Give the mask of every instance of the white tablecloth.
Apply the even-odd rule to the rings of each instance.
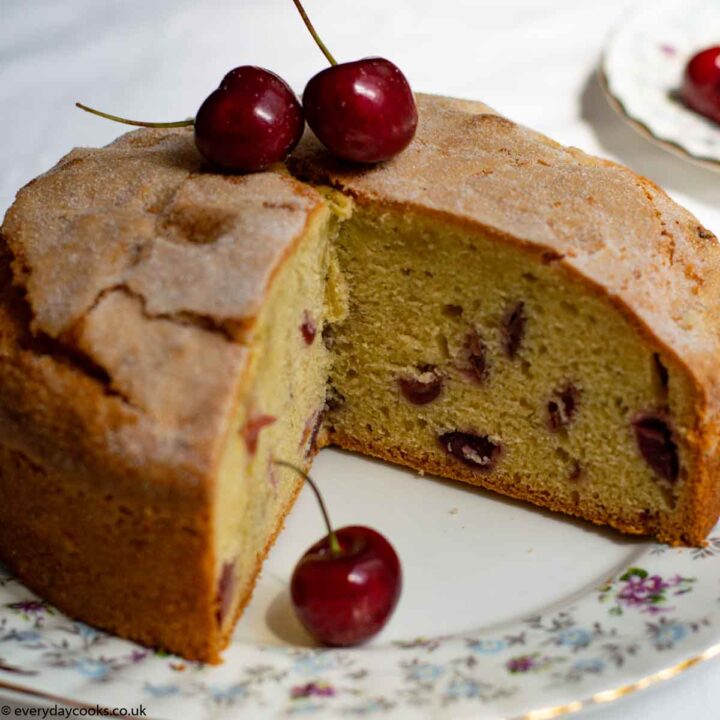
[[[124,130],[72,108],[76,99],[109,111],[145,119],[180,119],[191,115],[228,69],[240,64],[255,64],[275,70],[301,92],[305,81],[325,64],[288,0],[0,0],[0,212],[10,205],[16,188],[47,168],[73,146],[104,144]],[[406,72],[416,90],[481,99],[512,118],[562,141],[622,162],[660,184],[716,233],[720,233],[720,176],[682,161],[651,145],[615,115],[602,95],[595,72],[607,33],[638,4],[630,0],[436,0],[307,0],[307,6],[331,50],[341,60],[376,54],[391,58]],[[720,664],[710,663],[652,689],[589,713],[605,720],[692,718],[706,720],[720,718]]]

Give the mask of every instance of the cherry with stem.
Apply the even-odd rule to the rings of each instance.
[[[195,118],[170,122],[152,122],[135,120],[104,112],[76,102],[78,108],[100,117],[132,126],[164,129],[194,127],[195,143],[201,154],[213,165],[222,170],[242,173],[262,171],[274,163],[282,161],[297,144],[302,136],[304,128],[303,112],[299,102],[292,90],[279,76],[265,69],[253,66],[240,66],[230,71],[223,79],[219,87],[208,96],[199,109]]]
[[[292,0],[309,32],[331,66],[314,76],[306,85],[303,95],[303,107],[306,120],[321,143],[337,157],[354,162],[368,164],[389,160],[406,148],[413,138],[418,124],[418,115],[415,100],[408,81],[399,68],[387,59],[374,57],[343,63],[337,62],[317,33],[300,0]]]
[[[337,530],[333,529],[323,498],[316,484],[305,471],[289,462],[274,460],[275,464],[293,470],[307,482],[317,498],[328,533],[306,551],[295,566],[290,585],[291,600],[297,617],[309,633],[322,643],[331,646],[349,646],[364,642],[379,632],[385,625],[395,608],[401,592],[402,576],[400,561],[394,549],[384,536],[370,528],[362,526],[347,526]]]

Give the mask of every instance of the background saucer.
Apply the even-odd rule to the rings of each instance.
[[[685,65],[690,57],[699,50],[720,43],[720,4],[715,0],[654,0],[621,24],[611,35],[606,47],[602,64],[602,80],[612,104],[639,131],[668,150],[720,171],[720,126],[688,109],[673,96],[680,85]]]

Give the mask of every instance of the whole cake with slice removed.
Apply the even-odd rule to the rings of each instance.
[[[272,463],[275,457],[307,468],[317,448],[331,443],[492,490],[619,529],[677,544],[701,544],[720,511],[717,440],[720,403],[720,248],[715,237],[651,183],[624,168],[558,145],[478,104],[420,95],[418,134],[405,152],[379,167],[352,168],[332,159],[309,133],[284,167],[245,177],[207,172],[187,130],[139,130],[104,148],[75,150],[19,193],[2,226],[0,328],[0,558],[22,581],[68,614],[131,639],[200,660],[216,661],[252,591],[261,563],[300,487],[295,474]]]

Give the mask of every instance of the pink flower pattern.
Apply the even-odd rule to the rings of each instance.
[[[647,571],[641,568],[633,567],[623,574],[615,584],[609,584],[601,588],[600,601],[606,601],[614,596],[615,603],[610,610],[610,614],[619,615],[623,614],[623,608],[633,608],[643,613],[654,615],[676,609],[668,603],[670,598],[691,592],[695,578],[689,578],[676,574],[665,579],[657,574],[650,575]],[[618,590],[615,585],[620,585]]]

